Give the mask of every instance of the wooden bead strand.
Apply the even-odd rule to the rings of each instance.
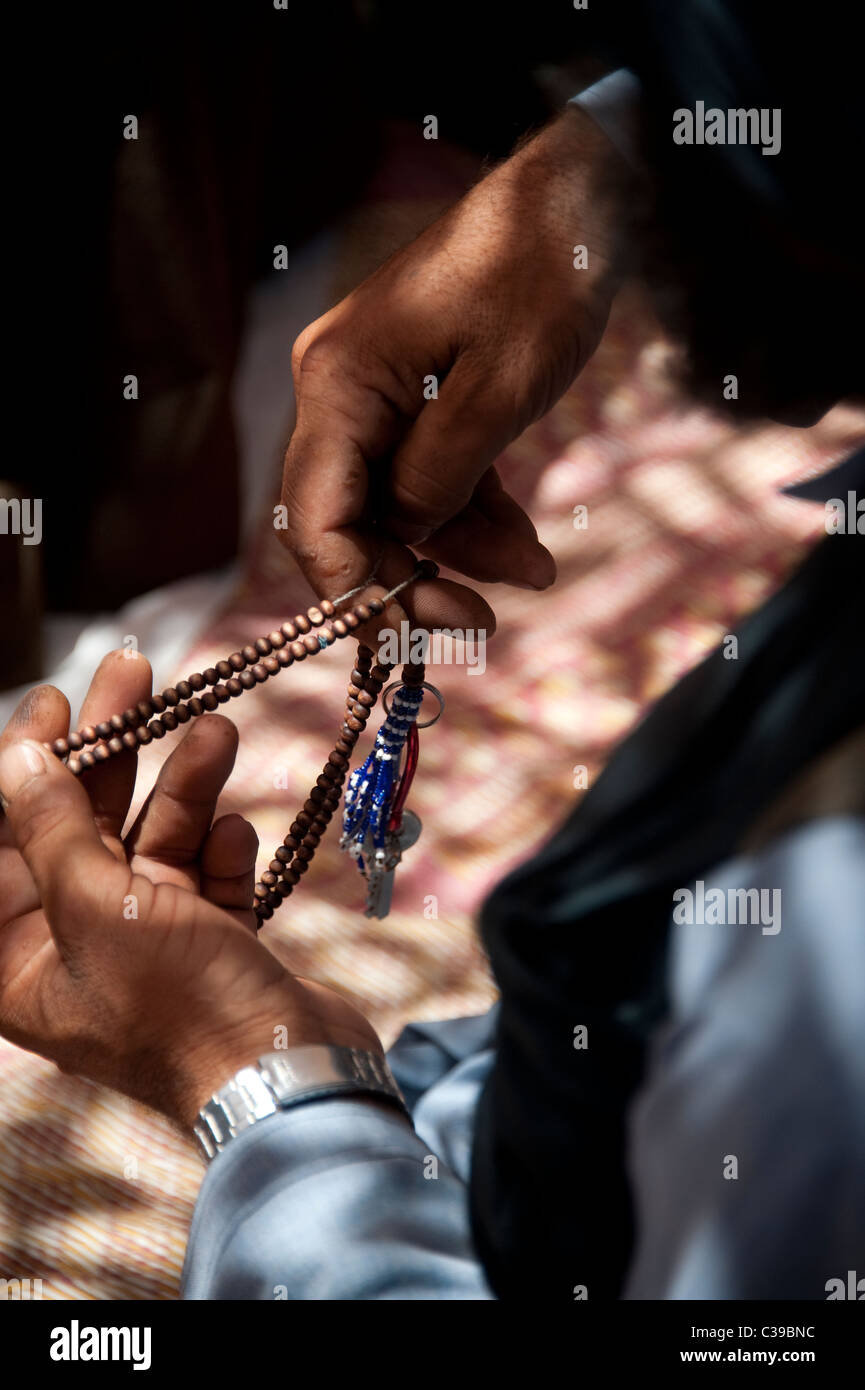
[[[44,745],[77,776],[121,753],[134,751],[204,713],[211,712],[292,665],[341,640],[384,611],[386,603],[403,588],[420,578],[435,578],[439,568],[431,561],[421,561],[411,577],[386,594],[338,614],[336,606],[358,590],[333,601],[323,600],[205,670],[197,672],[96,725],[88,725]],[[353,750],[393,666],[376,662],[372,648],[360,643],[348,688],[345,718],[327,762],[254,893],[253,909],[259,926],[268,920],[307,870],[321,838],[338,807]],[[405,666],[401,677],[407,685],[423,680],[423,666]]]
[[[265,874],[254,890],[254,910],[260,926],[272,917],[275,908],[290,895],[300,878],[307,870],[320,840],[338,807],[353,748],[392,669],[391,665],[383,663],[373,665],[374,652],[362,644],[358,648],[356,665],[351,674],[346,704],[347,716],[341,727],[338,740],[306,802],[292,824],[282,844],[278,846]]]

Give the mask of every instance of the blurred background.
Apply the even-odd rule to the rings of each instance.
[[[131,637],[153,664],[156,689],[203,668],[307,605],[312,597],[272,527],[283,450],[292,428],[291,347],[296,335],[455,199],[521,136],[612,65],[588,14],[563,3],[514,9],[441,0],[432,8],[384,0],[206,6],[184,0],[76,14],[60,86],[48,82],[37,42],[21,56],[28,82],[21,118],[39,147],[23,236],[40,294],[16,351],[40,390],[10,404],[27,441],[0,462],[0,496],[41,501],[41,544],[0,535],[0,713],[5,720],[31,683],[51,679],[77,709],[99,658]],[[577,385],[502,457],[502,480],[527,509],[559,565],[558,585],[544,596],[488,587],[500,623],[481,678],[458,666],[431,670],[447,701],[447,716],[421,738],[421,764],[411,801],[426,829],[400,872],[389,919],[364,920],[359,879],[330,836],[301,888],[263,934],[290,966],[358,998],[388,1043],[408,1019],[453,1017],[484,1010],[496,995],[474,933],[474,915],[485,890],[550,832],[645,708],[779,584],[822,532],[823,507],[781,496],[781,487],[825,470],[865,437],[863,414],[841,405],[810,430],[730,421],[685,398],[673,370],[676,354],[636,284],[620,294],[603,344]],[[0,1129],[0,1273],[43,1279],[46,1298],[174,1298],[202,1166],[192,1148],[159,1117],[0,1042],[5,1107]],[[344,697],[348,655],[336,651],[287,673],[231,708],[242,735],[238,762],[220,809],[241,811],[257,826],[264,868],[330,748]],[[168,750],[164,742],[143,750],[135,810]],[[577,506],[589,506],[589,528],[574,529]],[[424,139],[426,116],[437,116],[438,140]]]

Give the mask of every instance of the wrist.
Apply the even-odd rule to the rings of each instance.
[[[242,1068],[255,1064],[258,1058],[268,1053],[313,1045],[350,1048],[384,1057],[384,1049],[375,1031],[359,1011],[339,996],[321,986],[311,984],[304,987],[293,979],[289,993],[270,1010],[209,1030],[194,1041],[189,1035],[177,1046],[175,1062],[166,1069],[170,1079],[159,1107],[175,1124],[188,1131],[192,1128],[203,1105]]]

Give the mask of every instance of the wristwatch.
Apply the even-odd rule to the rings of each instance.
[[[312,1100],[339,1095],[372,1095],[392,1102],[408,1115],[404,1099],[384,1058],[378,1054],[353,1048],[322,1045],[307,1045],[264,1054],[255,1064],[242,1068],[202,1106],[193,1132],[206,1159],[211,1160],[237,1135],[261,1120],[291,1106]]]

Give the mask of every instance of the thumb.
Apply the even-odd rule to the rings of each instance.
[[[516,391],[509,396],[479,377],[475,367],[460,362],[447,377],[438,398],[427,402],[394,454],[389,481],[390,509],[385,521],[386,530],[406,544],[422,547],[431,536],[438,549],[431,556],[474,578],[545,589],[555,579],[555,564],[523,510],[504,492],[491,465],[497,457],[529,423],[533,412],[516,400]]]
[[[101,840],[94,822],[91,803],[84,788],[56,757],[35,741],[27,739],[7,744],[0,752],[0,799],[19,851],[32,875],[55,935],[62,934],[61,914],[58,910],[72,883],[94,885],[119,866]]]

